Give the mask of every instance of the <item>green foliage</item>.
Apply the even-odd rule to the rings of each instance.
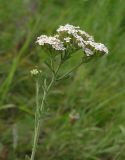
[[[52,0],[48,1],[44,0],[39,1],[27,0],[14,0],[10,2],[2,0],[0,0],[0,23],[1,27],[0,32],[0,82],[0,159],[21,160],[31,154],[32,135],[33,131],[34,121],[35,102],[34,83],[30,76],[29,71],[37,65],[43,70],[45,69],[43,62],[46,56],[45,52],[34,44],[36,37],[42,34],[53,34],[59,25],[69,23],[74,25],[78,25],[84,30],[95,36],[97,42],[103,42],[109,49],[110,55],[101,59],[84,65],[68,79],[63,80],[55,85],[49,96],[47,104],[47,115],[45,115],[39,141],[39,147],[36,159],[57,160],[109,160],[125,160],[125,144],[124,140],[125,136],[125,88],[124,77],[125,65],[124,61],[125,57],[125,47],[124,43],[125,35],[125,29],[124,25],[125,17],[125,2],[121,0],[116,1],[112,0],[68,0]],[[79,53],[74,55],[67,66],[64,65],[64,70],[61,70],[62,73],[71,68],[77,63]],[[72,124],[69,115],[75,109],[80,115],[80,119]],[[46,73],[48,77],[50,79],[50,75]]]

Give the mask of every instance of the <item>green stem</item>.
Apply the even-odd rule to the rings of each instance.
[[[47,88],[47,92],[45,89],[44,91],[42,101],[41,106],[39,106],[39,86],[37,81],[36,86],[36,105],[37,105],[35,117],[35,127],[34,136],[34,140],[33,145],[32,152],[30,160],[34,160],[36,151],[37,150],[37,146],[40,132],[41,117],[41,115],[43,112],[44,108],[45,100],[47,96],[49,91],[55,80],[55,76],[54,74],[50,83]]]
[[[39,110],[39,80],[37,78],[36,83],[36,107],[35,120],[35,127],[36,125],[38,120]]]
[[[62,62],[61,61],[59,65],[56,70],[55,72],[53,67],[52,69],[52,78],[48,86],[46,87],[45,85],[44,91],[42,101],[40,106],[39,103],[39,82],[37,79],[36,84],[36,108],[35,119],[35,123],[34,138],[32,152],[30,160],[34,160],[37,148],[38,141],[40,132],[41,116],[43,112],[46,98],[47,98],[48,94],[48,93],[50,89],[54,83],[58,72],[61,66]],[[52,62],[51,62],[52,64],[54,63]],[[53,66],[53,65],[51,66],[52,68]]]
[[[34,160],[35,155],[37,147],[38,140],[40,127],[39,112],[39,83],[37,78],[36,83],[36,105],[35,120],[35,125],[34,138],[32,152],[31,156],[31,160]]]
[[[62,80],[64,78],[70,74],[78,68],[83,64],[83,60],[82,62],[73,68],[65,74],[60,77],[61,78],[56,79],[56,81]]]
[[[30,160],[34,160],[37,147],[38,139],[39,139],[40,127],[40,120],[38,120],[37,125],[35,128],[34,140],[33,145],[32,151],[31,158]]]
[[[47,88],[47,93],[49,91],[51,87],[55,80],[55,75],[53,73],[52,79],[50,83]]]

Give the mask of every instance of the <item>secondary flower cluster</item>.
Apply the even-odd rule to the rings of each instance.
[[[36,69],[32,69],[30,72],[32,76],[35,76],[41,73],[43,71]]]
[[[45,47],[53,49],[57,51],[66,52],[71,48],[69,47],[76,49],[74,50],[78,50],[82,49],[86,56],[92,56],[96,54],[102,55],[104,54],[108,54],[108,50],[106,46],[104,44],[100,43],[96,43],[94,40],[94,38],[84,31],[79,28],[81,27],[77,26],[78,27],[71,25],[67,24],[63,26],[61,26],[57,29],[57,33],[56,35],[52,37],[53,36],[40,35],[42,36],[38,37],[36,42],[40,45],[44,46]]]
[[[39,36],[41,37],[38,37],[36,42],[40,44],[39,45],[45,46],[44,45],[46,46],[49,45],[50,46],[56,50],[65,50],[65,48],[62,41],[55,37],[43,35]]]

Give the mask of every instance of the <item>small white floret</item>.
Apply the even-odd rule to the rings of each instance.
[[[71,39],[70,37],[66,37],[65,39],[64,37],[64,41],[68,43],[72,40]]]
[[[85,52],[86,56],[89,56],[94,55],[94,52],[87,48],[85,48]]]

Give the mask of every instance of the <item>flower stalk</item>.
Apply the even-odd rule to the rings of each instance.
[[[31,156],[30,160],[34,160],[37,148],[39,138],[41,125],[42,120],[42,116],[44,112],[45,102],[48,96],[50,90],[52,86],[53,86],[56,79],[57,74],[60,68],[62,63],[60,62],[59,66],[57,68],[55,72],[54,70],[54,74],[52,71],[52,77],[50,82],[47,87],[46,80],[45,78],[44,83],[45,81],[43,89],[43,95],[41,105],[39,102],[39,77],[36,78],[36,105],[35,120],[35,126],[34,133],[33,144]]]

